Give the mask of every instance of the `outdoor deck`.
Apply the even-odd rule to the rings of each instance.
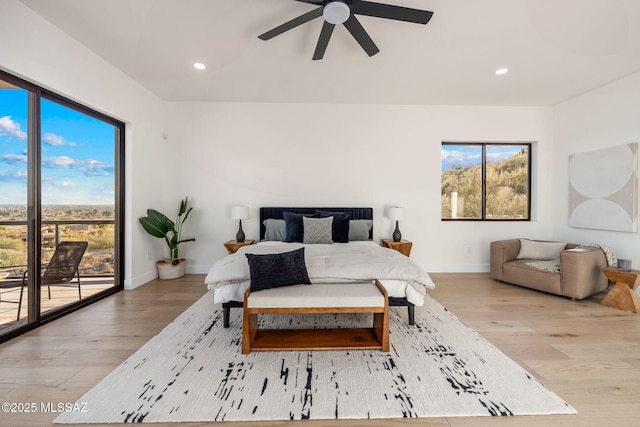
[[[20,295],[20,285],[14,281],[10,284],[3,284],[0,279],[0,333],[13,329],[26,323],[26,318],[28,314],[27,293],[26,288],[23,294],[22,306],[20,314],[20,321],[16,322],[18,307],[18,302]],[[43,287],[41,295],[41,307],[43,312],[68,304],[78,301],[78,290],[76,285],[51,285],[51,299],[48,298],[47,289]],[[82,297],[85,298],[104,290],[114,286],[114,277],[104,277],[86,276],[81,278],[81,289]]]

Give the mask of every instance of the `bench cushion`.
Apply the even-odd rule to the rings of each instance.
[[[374,283],[357,283],[353,284],[328,284],[296,285],[283,288],[275,288],[249,294],[246,307],[253,308],[307,308],[372,307],[383,307],[385,303],[385,298]]]

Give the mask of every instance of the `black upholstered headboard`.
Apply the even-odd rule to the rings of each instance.
[[[282,212],[288,212],[306,214],[312,214],[319,210],[334,212],[347,212],[351,214],[351,219],[373,219],[373,208],[352,208],[308,207],[296,207],[292,208],[286,207],[262,207],[260,210],[260,240],[264,240],[266,229],[264,223],[265,219],[283,219]],[[372,239],[373,233],[373,227],[371,228],[369,238]]]

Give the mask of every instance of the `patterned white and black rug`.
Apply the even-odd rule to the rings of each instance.
[[[537,414],[574,414],[574,409],[429,296],[424,307],[416,307],[416,326],[409,326],[406,321],[406,309],[392,308],[390,323],[391,351],[336,351],[254,352],[248,355],[241,355],[241,309],[232,309],[231,328],[223,329],[221,307],[213,303],[213,296],[210,292],[198,301],[79,400],[84,411],[63,413],[55,419],[57,423],[171,422],[187,422],[261,420],[334,419],[532,415]],[[358,326],[371,321],[366,315],[307,315],[298,317],[266,316],[260,321],[272,326]]]

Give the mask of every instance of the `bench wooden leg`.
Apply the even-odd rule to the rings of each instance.
[[[381,345],[381,352],[389,352],[389,328],[388,311],[388,307],[385,309],[386,313],[375,313],[374,316],[373,327],[377,338]]]
[[[249,308],[247,302],[250,292],[250,288],[247,288],[244,295],[244,307],[243,311],[242,334],[242,354],[249,354],[257,333],[258,319],[257,320],[258,314]]]
[[[408,311],[408,321],[409,325],[415,325],[415,306],[413,305],[411,305],[407,307]]]
[[[257,314],[248,314],[247,311],[249,310],[245,310],[243,315],[242,338],[242,354],[249,354],[257,332]]]
[[[381,346],[380,350],[383,352],[389,352],[390,343],[389,342],[389,302],[388,295],[386,290],[379,280],[375,280],[375,285],[384,297],[384,308],[382,313],[375,313],[373,321],[373,329]]]

